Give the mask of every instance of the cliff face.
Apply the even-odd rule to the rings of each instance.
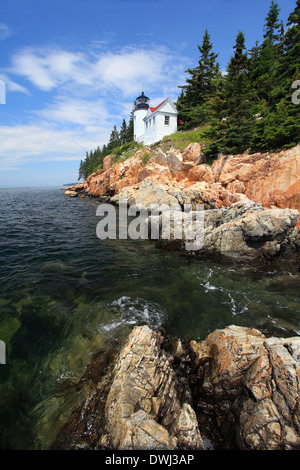
[[[290,150],[275,154],[261,154],[228,156],[222,156],[214,163],[213,168],[214,173],[218,181],[229,191],[234,192],[237,188],[244,193],[250,199],[256,202],[260,202],[264,207],[269,208],[274,207],[300,209],[300,145]]]
[[[103,168],[87,178],[85,182],[68,189],[78,192],[83,192],[95,197],[116,197],[126,189],[132,193],[138,191],[143,181],[151,181],[159,183],[164,191],[168,193],[176,193],[183,203],[193,202],[204,203],[208,208],[221,207],[228,207],[237,202],[248,199],[259,202],[266,208],[288,208],[300,210],[300,145],[292,149],[273,154],[246,154],[230,156],[221,155],[211,166],[203,163],[200,144],[192,143],[185,150],[181,152],[172,148],[164,153],[160,147],[153,149],[147,148],[137,151],[135,155],[122,162],[114,162],[114,156],[110,155],[104,158]]]
[[[126,197],[128,205],[135,205],[150,210],[154,205],[171,207],[179,221],[185,204],[189,204],[194,212],[197,205],[203,205],[205,210],[205,237],[202,249],[193,254],[220,259],[266,265],[278,261],[282,269],[299,270],[300,242],[299,212],[300,208],[300,145],[292,149],[276,154],[262,154],[226,156],[222,155],[210,166],[204,163],[199,143],[192,143],[182,152],[172,148],[165,153],[160,147],[154,149],[144,148],[131,157],[122,162],[114,162],[114,156],[105,156],[103,168],[88,177],[85,182],[68,189],[65,193],[72,196],[83,193],[97,197],[102,197],[115,204],[119,204],[120,199]],[[172,235],[166,240],[161,230],[159,245],[165,248],[185,251],[187,239],[176,240]]]

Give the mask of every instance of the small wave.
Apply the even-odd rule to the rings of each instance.
[[[212,285],[208,282],[204,283],[206,284],[201,284],[206,290],[207,293],[210,290],[223,290],[219,288],[213,285]]]
[[[247,305],[243,306],[240,302],[235,299],[232,292],[229,290],[212,284],[207,280],[205,281],[207,282],[199,284],[205,289],[206,294],[207,292],[212,291],[220,292],[222,296],[226,296],[225,300],[220,300],[221,304],[225,305],[229,305],[232,315],[236,316],[237,315],[241,315],[248,311],[248,307]],[[246,299],[249,303],[249,300],[244,293],[245,301]],[[210,272],[207,277],[207,278],[211,278]],[[237,293],[240,294],[242,293]]]
[[[141,298],[137,298],[133,299],[128,296],[123,296],[110,303],[108,308],[114,315],[114,320],[102,326],[103,330],[110,331],[113,329],[125,324],[133,326],[136,325],[146,324],[153,328],[157,328],[161,327],[166,318],[166,314],[159,305],[153,303]]]

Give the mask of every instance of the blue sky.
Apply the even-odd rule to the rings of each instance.
[[[209,31],[222,70],[226,69],[238,31],[242,30],[246,37],[246,44],[249,49],[262,40],[263,27],[271,0],[80,0],[0,0],[0,80],[5,83],[6,97],[5,104],[0,104],[0,187],[56,186],[77,181],[80,159],[84,159],[85,152],[107,143],[113,126],[120,126],[124,117],[128,121],[133,102],[143,89],[154,107],[167,97],[175,101],[180,91],[178,85],[184,85],[187,67],[196,67],[199,58],[197,45],[201,44],[205,28]],[[276,0],[281,9],[281,18],[285,24],[289,14],[295,7],[295,0]]]

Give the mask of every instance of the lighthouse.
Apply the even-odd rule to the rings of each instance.
[[[148,97],[144,95],[144,91],[140,96],[136,98],[136,105],[135,109],[133,113],[134,133],[134,140],[137,142],[143,142],[144,138],[144,119],[146,115],[149,108],[149,99]]]

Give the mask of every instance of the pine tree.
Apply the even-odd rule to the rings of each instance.
[[[283,43],[284,58],[282,62],[283,66],[282,65],[281,73],[286,77],[293,81],[300,78],[300,0],[297,0],[295,10],[289,15],[287,25],[289,28],[286,32]]]
[[[110,150],[114,148],[119,146],[120,144],[120,139],[118,131],[116,125],[114,125],[114,127],[111,133],[109,141],[107,147]]]
[[[127,130],[127,125],[125,120],[124,118],[120,129],[119,138],[121,146],[122,145],[126,142]]]
[[[282,51],[283,29],[282,22],[279,21],[279,14],[280,10],[277,3],[272,0],[269,10],[264,28],[264,41],[258,49],[258,53],[253,58],[251,69],[251,79],[253,83],[253,87],[256,91],[257,95],[257,99],[261,106],[261,112],[266,107],[272,106],[274,108],[279,100],[278,99],[278,83],[275,78],[278,74],[280,63],[280,59]]]
[[[186,127],[191,127],[209,120],[209,102],[216,91],[217,85],[217,78],[220,78],[219,64],[216,62],[218,55],[212,51],[213,46],[210,40],[210,35],[206,29],[201,46],[197,45],[200,55],[197,67],[193,69],[189,68],[186,72],[191,76],[186,79],[187,85],[181,86],[182,92],[177,102],[177,106],[179,114],[179,119],[185,122]]]
[[[277,67],[275,71],[273,67],[273,79],[275,84],[271,94],[273,101],[270,105],[266,107],[263,113],[263,119],[256,123],[256,128],[253,137],[252,145],[254,150],[267,150],[293,146],[299,143],[300,129],[300,119],[299,106],[292,103],[291,98],[293,90],[292,85],[293,81],[300,78],[300,0],[297,0],[295,9],[289,16],[287,26],[289,27],[281,40],[279,54],[277,58]]]
[[[133,115],[136,104],[136,102],[134,102],[134,106],[131,111],[129,120],[126,133],[126,142],[129,142],[133,140],[134,138],[134,115]]]
[[[282,26],[282,23],[279,22],[279,14],[280,10],[278,4],[273,0],[272,0],[267,17],[266,16],[265,30],[264,39],[269,41],[273,44],[279,40],[280,38],[280,34]]]
[[[216,97],[216,119],[212,121],[212,127],[208,135],[218,141],[217,146],[209,148],[227,153],[238,153],[249,149],[251,134],[253,127],[253,110],[252,112],[253,101],[249,71],[250,63],[245,45],[245,38],[243,33],[239,32],[237,36],[235,46],[233,47],[235,51],[228,64],[223,91]]]

